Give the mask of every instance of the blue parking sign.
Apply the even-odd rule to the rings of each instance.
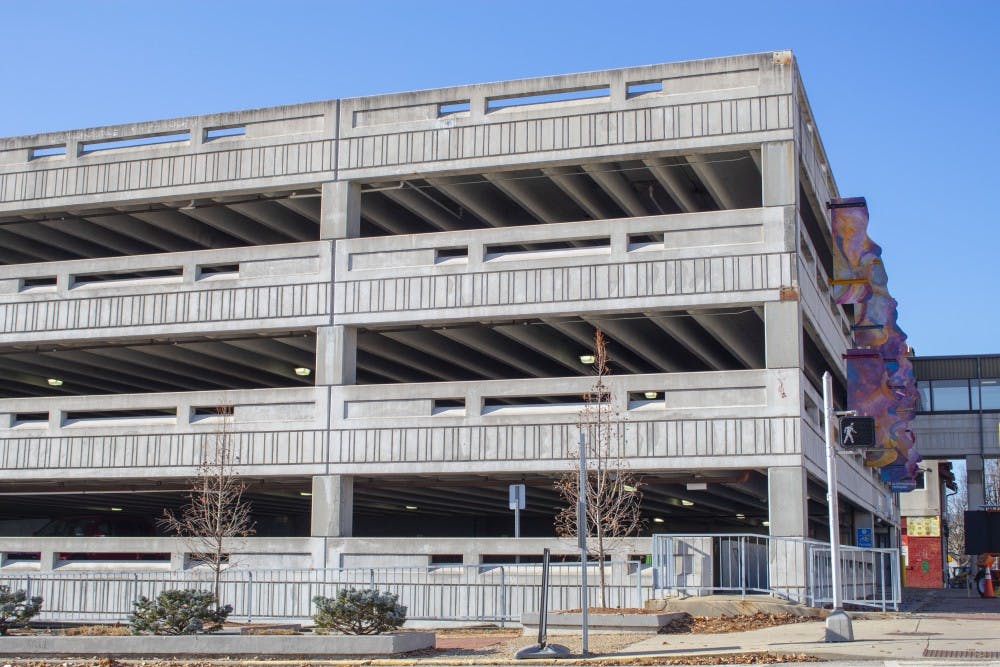
[[[870,548],[873,546],[873,537],[871,528],[857,528],[857,547]]]

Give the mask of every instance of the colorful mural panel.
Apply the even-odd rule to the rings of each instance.
[[[846,353],[848,408],[861,415],[875,417],[878,447],[866,454],[866,465],[881,468],[881,477],[897,491],[912,490],[920,458],[915,447],[915,438],[909,426],[915,415],[918,396],[912,365],[907,355],[906,334],[897,325],[897,303],[888,292],[888,278],[881,257],[881,248],[867,236],[869,215],[864,197],[831,200],[831,219],[834,236],[834,277],[831,281],[836,301],[842,304],[855,304],[854,348]]]

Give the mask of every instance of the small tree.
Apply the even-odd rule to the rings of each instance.
[[[585,406],[580,415],[580,428],[585,437],[585,451],[587,462],[584,488],[581,492],[579,471],[566,472],[555,482],[555,487],[567,504],[555,517],[555,526],[558,536],[575,537],[584,531],[588,537],[588,554],[597,558],[599,565],[600,601],[602,608],[607,606],[606,581],[604,565],[607,555],[627,537],[637,532],[641,525],[641,480],[628,469],[625,457],[625,427],[619,413],[614,410],[611,389],[607,382],[610,373],[605,340],[602,331],[596,330],[594,345],[594,369],[596,376],[591,390],[584,396]],[[582,496],[586,501],[586,526],[578,526],[577,505]]]
[[[176,635],[184,635],[216,632],[221,629],[224,622],[233,609],[230,605],[219,607],[217,598],[207,591],[189,590],[168,590],[160,593],[154,601],[142,596],[134,603],[134,612],[128,618],[131,634]],[[214,605],[216,610],[210,609]]]
[[[0,636],[6,636],[11,628],[26,627],[32,618],[40,612],[43,599],[37,596],[28,598],[25,590],[12,591],[8,585],[0,585]]]
[[[178,514],[166,509],[159,523],[168,531],[185,539],[194,561],[208,566],[213,571],[215,600],[218,611],[221,598],[221,576],[228,563],[226,551],[227,540],[253,535],[255,530],[250,503],[243,500],[243,495],[247,487],[236,470],[232,426],[234,409],[232,405],[222,405],[215,409],[222,420],[218,431],[206,438],[203,445],[203,454],[197,477],[193,481],[188,503]]]
[[[335,599],[317,596],[312,599],[318,611],[312,616],[318,628],[330,629],[347,634],[379,634],[402,626],[405,621],[407,608],[398,604],[398,596],[389,592],[382,592],[372,589],[359,590],[352,588],[340,590]]]

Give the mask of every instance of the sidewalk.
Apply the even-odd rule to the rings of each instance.
[[[1000,599],[981,599],[974,592],[971,598],[964,589],[912,589],[904,599],[909,612],[882,615],[867,614],[852,621],[855,642],[829,643],[824,642],[825,624],[821,621],[786,625],[745,632],[720,634],[658,635],[639,641],[616,655],[622,657],[660,655],[667,657],[745,652],[802,653],[830,660],[924,660],[931,663],[954,659],[1000,660]]]

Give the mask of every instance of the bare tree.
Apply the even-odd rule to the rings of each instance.
[[[581,528],[578,524],[577,505],[582,496],[586,499],[586,524],[582,529],[588,537],[588,555],[595,557],[599,563],[600,605],[607,608],[605,565],[606,558],[625,538],[637,532],[641,524],[641,506],[640,479],[629,470],[625,457],[625,428],[620,414],[614,410],[611,389],[607,382],[610,373],[605,340],[602,331],[596,330],[594,346],[594,369],[596,376],[591,390],[584,396],[585,406],[580,415],[580,428],[585,437],[585,449],[587,468],[584,478],[585,487],[581,492],[579,471],[567,472],[555,482],[555,487],[567,504],[555,517],[556,534],[563,537],[574,537],[580,534]]]
[[[954,558],[959,565],[966,565],[965,542],[965,533],[964,514],[968,509],[967,486],[966,474],[963,469],[956,471],[957,492],[946,494],[944,511],[947,530],[947,547],[948,555]]]
[[[233,419],[234,410],[232,405],[222,405],[215,408],[220,422],[219,430],[205,437],[203,444],[202,459],[197,475],[193,480],[188,503],[181,508],[179,514],[167,509],[159,521],[160,525],[168,531],[184,539],[191,551],[191,557],[194,562],[208,566],[213,571],[216,606],[221,606],[221,576],[229,561],[226,551],[227,542],[233,538],[246,537],[255,534],[255,527],[251,515],[251,504],[242,498],[247,486],[235,469],[236,458],[234,452]]]

